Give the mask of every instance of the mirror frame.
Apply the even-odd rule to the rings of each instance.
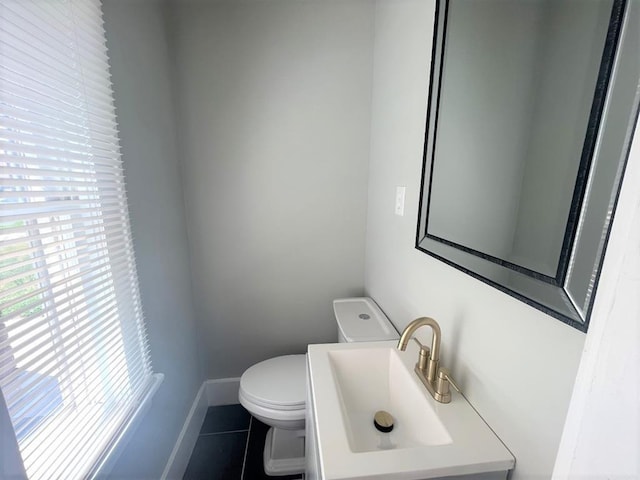
[[[579,220],[584,206],[588,205],[590,191],[587,187],[600,134],[606,102],[610,94],[609,89],[627,8],[627,0],[613,0],[611,15],[586,132],[559,261],[555,277],[550,276],[430,234],[427,230],[428,224],[432,175],[435,159],[435,146],[442,75],[442,67],[445,54],[446,32],[450,0],[436,0],[433,41],[432,47],[420,197],[415,248],[512,296],[582,331],[587,331],[598,281],[610,232],[610,228],[630,147],[630,139],[620,160],[612,190],[612,199],[607,217],[604,222],[599,250],[595,259],[590,288],[583,308],[579,308],[568,289],[574,252],[579,248]],[[538,301],[521,288],[515,289],[496,281],[461,263],[458,258],[466,259],[466,265],[474,264],[493,269],[505,270],[514,275],[521,275],[538,288],[545,289],[557,298],[557,304],[567,308],[558,308]],[[637,117],[636,104],[632,112],[634,125]]]

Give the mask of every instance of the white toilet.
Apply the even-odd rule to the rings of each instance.
[[[285,475],[303,473],[305,466],[304,447],[306,390],[306,355],[288,355],[265,360],[247,369],[241,377],[239,395],[239,401],[254,417],[271,427],[266,437],[264,453],[264,469],[268,475]],[[393,340],[400,338],[394,327],[373,300],[367,297],[334,300],[333,305],[339,333],[339,342],[355,342]]]

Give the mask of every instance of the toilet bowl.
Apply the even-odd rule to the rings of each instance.
[[[302,473],[305,469],[304,444],[306,400],[306,355],[300,354],[275,357],[256,364],[245,371],[240,380],[239,401],[254,417],[271,427],[266,437],[264,453],[264,468],[267,475],[286,475]],[[333,300],[334,313],[338,328],[339,342],[375,341],[399,339],[399,335],[387,318],[373,300],[367,297]]]
[[[264,470],[269,475],[281,475],[299,473],[304,470],[305,389],[306,385],[306,355],[299,354],[276,357],[259,363],[249,368],[241,377],[239,395],[240,403],[256,418],[271,427],[267,434],[264,453]]]

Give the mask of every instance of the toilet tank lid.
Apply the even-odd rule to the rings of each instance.
[[[348,342],[378,341],[399,339],[399,335],[387,317],[373,300],[368,297],[358,297],[354,298],[337,299],[333,301],[334,311],[339,330]]]

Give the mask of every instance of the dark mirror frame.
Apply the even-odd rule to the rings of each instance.
[[[624,147],[622,156],[619,160],[616,177],[611,189],[610,215],[604,220],[601,244],[591,280],[592,285],[584,302],[573,299],[568,287],[572,256],[579,243],[578,226],[583,206],[588,203],[589,195],[587,188],[597,143],[600,135],[604,112],[621,35],[627,4],[627,0],[614,0],[589,118],[588,127],[585,135],[578,173],[573,191],[571,206],[566,226],[561,253],[555,276],[549,276],[428,233],[427,229],[429,217],[431,182],[435,157],[435,147],[442,76],[442,66],[444,62],[449,2],[466,0],[437,0],[436,5],[430,74],[430,86],[428,98],[420,198],[416,239],[416,248],[482,281],[487,283],[586,333],[611,224],[630,147],[630,137]],[[497,269],[519,278],[520,287],[516,288],[491,278],[486,273]],[[633,99],[630,115],[633,126],[637,117],[637,99]],[[532,295],[533,291],[543,291],[543,295]],[[449,161],[440,157],[437,161]],[[539,297],[548,297],[546,302]]]

